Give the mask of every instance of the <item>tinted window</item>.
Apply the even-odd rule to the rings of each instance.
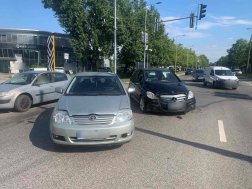
[[[13,50],[12,49],[8,49],[8,53],[9,57],[14,57]]]
[[[78,76],[73,79],[71,83],[67,89],[65,95],[73,95],[88,96],[92,96],[111,95],[109,96],[124,95],[125,93],[123,87],[117,77],[101,76]]]
[[[3,49],[3,57],[8,57],[7,50],[8,49]]]
[[[168,71],[158,70],[154,70],[152,71],[145,71],[144,74],[144,78],[146,82],[155,82],[159,81],[164,82],[179,82],[179,81],[176,77],[172,72],[167,70]]]
[[[46,73],[41,75],[40,75],[36,81],[35,83],[45,84],[52,83],[51,73],[50,75],[50,73]]]
[[[37,75],[36,73],[22,73],[18,74],[13,77],[5,82],[7,84],[25,85],[30,84],[34,79]]]
[[[210,75],[212,75],[213,77],[214,73],[213,70],[211,70]]]
[[[53,73],[52,76],[53,74],[54,82],[66,81],[67,80],[67,76],[65,74],[57,73]]]
[[[17,35],[12,35],[12,41],[13,43],[17,43]]]
[[[229,70],[215,70],[215,74],[221,76],[233,76],[233,73]]]

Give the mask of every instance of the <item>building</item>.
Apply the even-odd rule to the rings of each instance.
[[[75,56],[74,50],[71,46],[69,36],[65,34],[50,32],[34,30],[18,29],[0,29],[0,72],[9,72],[9,70],[17,69],[14,65],[22,65],[21,68],[26,69],[37,67],[47,67],[48,63],[47,52],[47,42],[48,36],[55,35],[55,58],[56,66],[59,67],[63,66],[65,61],[64,58],[64,53],[69,53],[69,58],[68,62],[72,62],[75,61],[79,62],[81,60]]]

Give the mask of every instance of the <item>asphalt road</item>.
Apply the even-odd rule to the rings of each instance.
[[[141,114],[137,104],[132,104],[136,125],[135,137],[131,142],[119,147],[101,147],[89,148],[85,147],[63,148],[55,146],[49,138],[49,121],[55,102],[35,106],[30,111],[23,113],[0,111],[0,188],[102,188],[200,188],[252,188],[252,82],[241,81],[238,90],[218,89],[213,89],[209,86],[204,87],[202,83],[189,81],[190,76],[180,76],[181,80],[186,80],[187,87],[194,92],[197,102],[197,109],[186,114]]]

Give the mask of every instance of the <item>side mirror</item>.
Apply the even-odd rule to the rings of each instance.
[[[128,89],[128,93],[134,93],[135,92],[135,88],[133,87],[129,87]]]
[[[39,86],[43,84],[41,83],[35,83],[35,86]]]
[[[55,90],[56,93],[58,93],[62,94],[63,92],[63,88],[59,87],[56,87]]]

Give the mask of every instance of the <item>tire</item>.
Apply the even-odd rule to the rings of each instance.
[[[142,96],[139,103],[139,107],[141,111],[141,112],[146,113],[147,111],[145,103],[144,97]]]
[[[238,86],[235,88],[231,88],[234,90],[235,90],[239,87]]]
[[[23,112],[25,112],[29,110],[32,104],[32,101],[30,97],[26,95],[20,95],[20,97],[19,95],[17,99],[16,99],[14,107],[16,111]]]

